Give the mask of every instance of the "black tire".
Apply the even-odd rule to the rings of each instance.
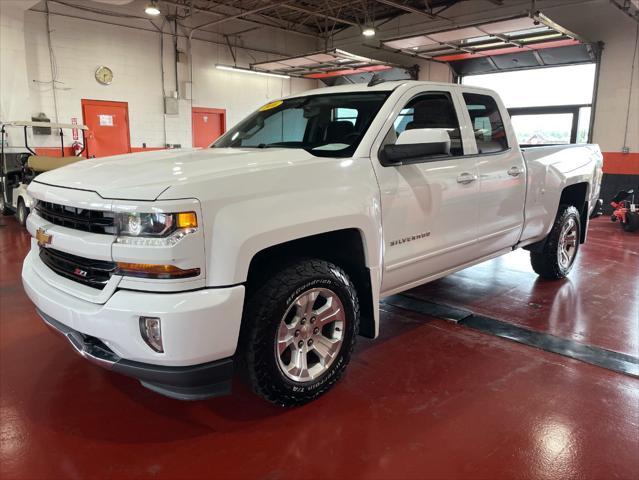
[[[16,213],[16,217],[18,221],[22,226],[26,226],[26,221],[29,214],[29,210],[26,206],[23,199],[19,197]]]
[[[629,232],[633,232],[639,229],[639,213],[633,213],[629,212],[626,216],[626,222],[623,223],[623,227],[624,231]]]
[[[3,216],[8,216],[13,214],[13,213],[7,206],[4,199],[4,193],[1,187],[0,190],[0,214]]]
[[[581,233],[581,227],[579,211],[573,206],[565,205],[560,205],[558,213],[552,228],[546,239],[544,247],[541,252],[530,251],[530,259],[533,270],[542,278],[552,280],[562,279],[566,277],[571,270],[578,253],[579,247],[579,241]],[[576,225],[574,252],[571,259],[567,264],[560,262],[559,255],[560,243],[563,229],[571,221]]]
[[[242,345],[245,374],[254,392],[270,402],[287,407],[297,406],[312,401],[326,392],[338,381],[350,360],[359,326],[359,305],[355,287],[342,269],[327,261],[311,259],[299,261],[273,274],[258,288],[251,293],[245,304],[243,319]],[[295,301],[306,293],[319,290],[329,295],[336,295],[343,308],[343,322],[335,322],[332,328],[342,335],[341,344],[323,373],[308,381],[295,381],[288,377],[280,363],[281,356],[286,356],[287,351],[279,353],[276,347],[280,330],[287,314],[292,315]],[[305,328],[304,333],[295,330],[295,338],[305,338],[314,334],[308,318],[306,327],[299,327],[302,316],[297,309],[290,323],[297,326],[287,328]],[[302,355],[302,345],[297,349],[298,340],[288,337],[294,341],[286,348],[291,356],[289,364],[293,363],[293,355]],[[305,363],[312,357],[321,358],[311,351],[318,348],[319,340],[314,347],[308,344],[309,353],[304,353]],[[321,303],[320,299],[308,304],[313,308]],[[308,348],[303,340],[304,352]],[[320,325],[319,316],[315,326]]]

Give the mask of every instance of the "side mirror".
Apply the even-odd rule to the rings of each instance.
[[[450,155],[450,137],[446,129],[436,128],[426,128],[422,129],[416,129],[406,130],[400,134],[395,144],[385,145],[380,153],[380,158],[385,165],[400,165],[404,163],[416,162],[428,156],[443,156]]]

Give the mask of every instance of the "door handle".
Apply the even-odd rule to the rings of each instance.
[[[507,172],[509,176],[515,177],[519,176],[521,174],[521,170],[518,168],[519,167],[513,166]]]
[[[457,178],[457,182],[461,184],[469,184],[477,180],[478,176],[468,173],[464,173],[460,174]]]

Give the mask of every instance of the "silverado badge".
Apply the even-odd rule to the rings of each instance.
[[[42,228],[38,228],[36,232],[36,239],[38,243],[38,245],[42,247],[51,243],[53,236],[49,234],[45,233],[47,232]]]

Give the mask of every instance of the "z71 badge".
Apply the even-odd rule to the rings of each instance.
[[[50,244],[52,240],[53,236],[51,235],[46,233],[46,231],[42,228],[38,228],[36,232],[36,236],[35,236],[39,246],[44,246]]]
[[[430,236],[430,232],[425,232],[396,240],[390,242],[390,247],[395,246],[406,243],[426,238]]]

